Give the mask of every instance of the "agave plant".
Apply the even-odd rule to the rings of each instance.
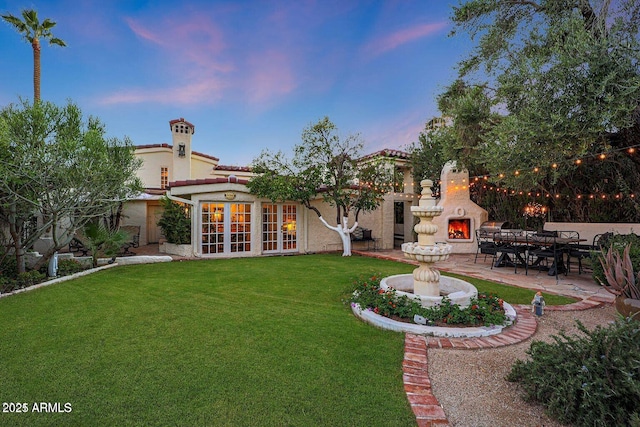
[[[609,292],[617,296],[621,296],[625,298],[640,299],[640,272],[636,277],[633,267],[630,255],[630,249],[631,245],[628,244],[621,255],[618,249],[611,247],[607,253],[603,253],[599,258],[604,271],[606,283],[599,280],[600,284]]]

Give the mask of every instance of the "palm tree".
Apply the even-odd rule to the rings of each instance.
[[[53,36],[51,29],[57,24],[47,18],[41,22],[39,21],[36,10],[32,9],[24,9],[22,13],[23,20],[11,14],[2,15],[3,19],[10,24],[30,42],[33,50],[34,64],[34,102],[40,101],[40,76],[41,72],[40,61],[40,38],[47,39],[50,45],[58,45],[63,47],[67,46],[64,41]]]

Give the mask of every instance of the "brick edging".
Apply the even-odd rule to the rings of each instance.
[[[444,426],[449,425],[445,412],[432,392],[430,380],[428,375],[427,348],[425,337],[412,334],[405,334],[405,347],[403,365],[403,375],[404,389],[419,427]]]

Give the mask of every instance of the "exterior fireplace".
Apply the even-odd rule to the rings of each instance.
[[[453,248],[451,252],[455,254],[470,253],[475,253],[477,249],[476,234],[476,228],[488,220],[488,212],[470,200],[469,181],[469,174],[467,170],[457,168],[455,162],[448,162],[443,168],[441,176],[441,198],[437,205],[443,208],[441,215],[433,219],[433,223],[439,227],[434,237],[436,241],[451,244]]]
[[[457,240],[461,239],[466,240],[471,239],[471,219],[469,218],[456,219],[450,218],[448,221],[448,233],[449,239],[453,240]]]

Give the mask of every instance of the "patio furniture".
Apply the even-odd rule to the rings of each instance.
[[[497,244],[496,251],[494,255],[494,261],[491,267],[514,266],[514,273],[517,273],[517,269],[519,265],[527,271],[528,267],[526,259],[522,257],[526,254],[528,247],[527,236],[518,235],[512,232],[502,232],[502,233],[494,235],[494,240]]]
[[[135,248],[139,247],[140,226],[123,226],[119,228],[125,232],[129,235],[129,239],[121,248],[122,252],[121,254],[126,256],[131,255],[135,255],[135,252],[131,251],[130,248]]]
[[[582,274],[584,268],[582,262],[584,258],[590,259],[595,251],[601,251],[602,247],[601,242],[606,244],[606,240],[614,233],[602,233],[594,236],[592,244],[588,245],[577,243],[569,245],[569,248],[567,260],[567,270],[570,271],[571,258],[578,260],[578,273]]]
[[[352,243],[361,242],[367,242],[367,250],[370,250],[370,245],[373,244],[373,249],[377,251],[377,243],[378,239],[372,237],[372,230],[368,229],[358,226],[353,231],[350,236]]]
[[[484,259],[486,262],[487,255],[491,255],[493,260],[493,257],[496,253],[497,249],[497,245],[493,238],[493,233],[489,233],[479,229],[476,231],[476,235],[477,249],[474,261],[475,264],[477,262],[478,254],[484,254]]]
[[[89,249],[87,242],[86,237],[81,231],[76,231],[76,232],[69,243],[68,248],[69,246],[69,251],[75,255],[77,253],[81,254],[78,256],[87,256]]]
[[[580,239],[578,233],[574,231],[556,231],[552,232],[538,233],[530,238],[530,243],[538,248],[532,247],[528,253],[528,258],[529,268],[548,268],[548,275],[558,278],[558,274],[567,273],[568,271],[564,263],[564,253],[568,251],[568,245],[586,241],[586,239]],[[529,261],[535,258],[534,262]],[[551,264],[548,263],[551,258]]]

